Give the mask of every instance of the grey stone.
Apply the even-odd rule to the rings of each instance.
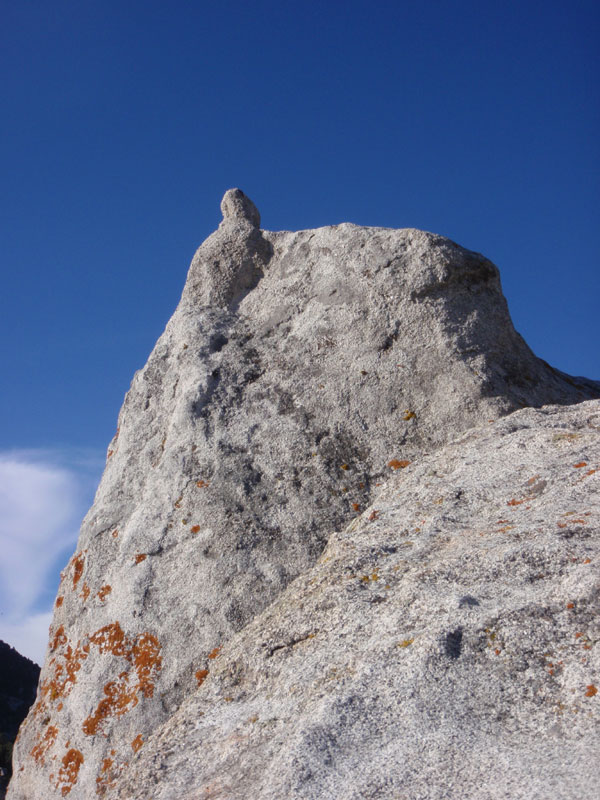
[[[512,326],[496,268],[486,259],[442,237],[420,231],[365,228],[347,224],[296,233],[261,231],[256,207],[238,190],[229,190],[223,201],[224,221],[194,255],[180,303],[143,370],[137,373],[124,403],[95,502],[83,523],[77,550],[63,573],[36,705],[19,733],[10,799],[69,797],[73,800],[111,793],[136,754],[156,753],[148,738],[165,735],[185,700],[216,691],[224,653],[252,634],[270,656],[258,663],[256,680],[269,696],[280,692],[277,663],[287,652],[311,654],[301,638],[317,631],[292,619],[275,632],[268,622],[290,595],[317,620],[324,613],[337,646],[342,646],[346,621],[341,600],[354,584],[348,581],[340,595],[294,595],[311,577],[334,530],[352,551],[354,528],[380,489],[403,481],[408,462],[425,463],[458,435],[526,406],[577,403],[600,394],[597,382],[566,376],[535,357]],[[388,722],[394,731],[392,707],[375,720],[369,709],[373,693],[340,695],[335,709],[317,701],[327,695],[317,661],[334,655],[327,648],[304,668],[320,688],[307,698],[307,713],[284,741],[265,734],[265,752],[248,756],[247,773],[260,773],[260,758],[282,772],[273,785],[290,786],[277,796],[257,784],[245,796],[284,797],[325,797],[354,796],[337,790],[339,752],[356,751],[356,761],[381,763]],[[479,584],[470,586],[454,564],[455,593],[442,600],[449,616],[438,619],[411,588],[402,593],[408,620],[421,609],[431,625],[423,641],[435,642],[441,664],[462,667],[475,635],[466,622],[492,612]],[[401,691],[408,708],[423,707],[429,720],[439,716],[420,688],[438,669],[428,656]],[[387,595],[372,578],[357,582],[357,596],[388,629]],[[203,723],[215,718],[213,763],[234,746],[217,738],[235,730],[218,715],[239,706],[217,703],[203,712]],[[480,477],[476,451],[465,465],[465,485],[453,485],[447,524],[466,506],[460,499]],[[178,797],[197,790],[176,769],[163,788],[152,788],[139,777],[145,796]],[[459,747],[461,717],[451,746],[447,727],[433,726],[432,747]],[[377,674],[376,666],[363,650],[351,667],[359,675]],[[360,529],[378,553],[378,513]],[[313,756],[305,761],[306,737],[300,724],[314,713],[309,735]],[[475,742],[493,769],[492,738]],[[264,730],[281,730],[279,709]],[[329,712],[338,720],[335,736],[326,724]],[[357,748],[371,725],[373,744]],[[395,773],[382,771],[382,780],[395,787]],[[364,720],[344,733],[343,719]],[[438,542],[424,537],[422,557]],[[546,497],[543,474],[533,490]],[[381,543],[402,553],[413,545]],[[469,691],[458,678],[457,697]],[[285,701],[291,710],[296,700],[291,692]],[[417,734],[416,715],[406,723]],[[462,569],[471,571],[465,548]]]
[[[277,600],[224,646],[202,685],[143,747],[113,796],[125,800],[190,800],[201,797],[273,800],[372,800],[386,798],[478,800],[578,799],[595,797],[600,776],[600,652],[599,580],[600,574],[600,402],[590,401],[577,406],[522,410],[468,434],[416,461],[389,481],[370,507],[347,528],[333,535],[317,564],[293,582]]]

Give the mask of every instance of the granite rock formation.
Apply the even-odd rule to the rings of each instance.
[[[319,561],[289,586],[278,599],[222,648],[204,683],[143,747],[113,795],[122,800],[196,800],[202,798],[281,800],[437,800],[444,797],[454,800],[577,800],[595,797],[600,779],[600,493],[600,401],[591,401],[575,406],[524,410],[466,433],[442,448],[421,456],[387,482],[370,507],[345,529],[332,535]]]
[[[457,540],[462,508],[474,530],[485,490],[477,503],[443,506],[455,490],[447,479],[434,489],[443,499],[435,530],[417,525],[410,509],[389,500],[419,468],[438,470],[457,436],[526,407],[575,404],[600,395],[598,383],[564,375],[534,356],[512,325],[494,264],[440,236],[422,232],[342,225],[295,233],[262,231],[257,209],[240,190],[229,190],[222,201],[223,222],[195,253],[178,308],[126,397],[94,505],[84,520],[76,553],[64,569],[37,701],[19,735],[9,798],[182,797],[401,797],[397,772],[382,770],[379,790],[370,768],[378,758],[415,757],[414,741],[395,751],[384,731],[397,736],[392,698],[405,698],[404,718],[411,738],[418,734],[420,708],[440,754],[471,741],[492,769],[494,726],[481,711],[481,729],[472,724],[468,740],[447,739],[453,720],[460,726],[468,716],[468,692],[483,692],[485,647],[479,623],[509,641],[503,609],[483,599],[482,584],[504,577],[501,569],[485,571],[486,537]],[[391,650],[411,665],[404,685],[362,695],[370,680],[391,680],[382,646],[357,650],[355,661],[334,658],[337,636],[354,641],[355,625],[382,627],[387,649],[403,601],[407,647]],[[399,589],[384,572],[382,549],[388,546],[400,579],[405,561],[416,575],[430,552],[432,597],[427,600],[416,578]],[[246,747],[239,723],[249,697],[273,704],[273,712],[249,710],[248,718],[266,713],[268,731]],[[196,780],[181,764],[187,758],[180,734],[198,710],[195,765],[204,740],[210,753]],[[479,433],[463,480],[483,484],[496,440]],[[289,658],[318,685],[326,662],[341,675],[311,694],[306,685],[296,697],[282,668]],[[445,673],[447,663],[433,645],[441,638],[456,657],[444,655],[454,667],[455,704],[438,688],[439,709],[425,685]],[[453,608],[442,582],[469,583],[469,542],[480,562],[467,595],[480,604]],[[401,525],[414,545],[415,562],[383,521],[384,513],[405,515]],[[278,771],[273,791],[252,777],[263,759]],[[246,752],[229,784],[219,772],[229,753]],[[351,793],[362,759],[368,795]],[[509,512],[490,505],[487,527]],[[159,764],[168,738],[173,739],[173,760]],[[343,608],[357,596],[356,620],[348,620]],[[558,414],[595,414],[585,404]],[[303,720],[322,727],[303,739]],[[295,730],[286,726],[287,712],[299,714]],[[375,611],[373,619],[358,613],[361,603]],[[505,609],[516,609],[521,597],[517,591]],[[347,556],[349,580],[338,580]],[[586,493],[597,478],[592,474],[581,485]],[[490,693],[486,708],[492,714],[497,695]],[[467,683],[468,661],[474,664],[472,684]],[[434,555],[445,551],[437,575]],[[428,506],[434,500],[427,495],[414,500]],[[276,704],[285,693],[288,712]],[[514,692],[528,693],[518,680]],[[581,530],[592,530],[587,516]]]

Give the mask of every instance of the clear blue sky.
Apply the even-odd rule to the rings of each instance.
[[[537,354],[564,371],[600,379],[598,336],[598,247],[600,139],[599,67],[600,7],[597,2],[475,2],[464,0],[306,2],[142,0],[0,0],[1,175],[0,242],[3,282],[0,304],[3,386],[0,395],[0,457],[38,469],[56,469],[62,477],[93,474],[114,431],[118,411],[133,374],[143,364],[177,303],[193,251],[220,221],[219,202],[225,189],[238,185],[256,202],[266,229],[297,229],[351,221],[359,224],[419,228],[441,233],[490,257],[499,267],[515,325]],[[68,555],[69,543],[54,559]]]

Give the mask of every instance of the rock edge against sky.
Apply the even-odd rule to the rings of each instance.
[[[489,797],[532,797],[518,783],[560,781],[562,763],[566,786],[589,755],[589,732],[597,729],[594,649],[594,541],[598,403],[599,384],[562,374],[534,356],[512,325],[494,264],[434,233],[343,225],[293,233],[260,230],[260,214],[242,191],[229,190],[222,201],[223,222],[195,253],[178,308],[126,397],[96,499],[82,526],[77,550],[63,573],[36,703],[19,735],[9,798],[170,797],[285,797],[296,798],[429,797],[427,786],[448,786],[449,797],[468,797],[485,771],[513,770],[513,779],[486,784]],[[551,762],[560,749],[569,751],[554,771],[533,766]],[[570,631],[574,612],[580,614],[580,630]],[[234,770],[226,760],[244,754]],[[187,739],[191,719],[199,735]]]

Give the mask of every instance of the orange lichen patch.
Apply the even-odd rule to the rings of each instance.
[[[64,601],[64,597],[61,595],[62,596],[58,596],[55,602],[55,607],[57,608],[61,606],[62,605]]]
[[[80,596],[83,601],[87,600],[90,594],[90,588],[87,583],[84,582]]]
[[[98,591],[97,595],[100,601],[103,602],[110,593],[111,593],[112,589],[110,585],[105,585],[101,587],[102,588]]]
[[[198,688],[202,685],[209,673],[208,669],[200,669],[195,672]]]
[[[61,653],[47,662],[53,671],[51,678],[42,682],[40,686],[40,698],[32,710],[36,716],[48,710],[47,702],[67,696],[77,679],[77,674],[90,651],[91,646],[97,647],[100,653],[122,658],[133,666],[133,681],[131,670],[122,671],[116,680],[108,683],[104,688],[105,697],[100,702],[94,713],[87,718],[83,725],[83,731],[89,735],[99,732],[105,719],[112,716],[120,716],[138,704],[140,694],[147,698],[153,696],[155,679],[162,666],[161,647],[157,639],[149,633],[143,633],[132,639],[126,636],[119,624],[115,622],[98,630],[84,643],[78,642],[75,647],[69,643],[62,626],[56,631],[52,644],[52,651],[61,648]]]
[[[160,655],[161,647],[156,637],[146,632],[138,636],[132,641],[126,637],[118,622],[101,629],[90,638],[90,642],[98,647],[101,653],[108,652],[115,656],[122,657],[132,664],[136,673],[137,681],[133,686],[129,682],[130,674],[126,671],[120,673],[117,680],[108,683],[104,688],[105,697],[99,703],[94,713],[87,718],[83,725],[83,731],[88,735],[95,735],[107,718],[121,716],[137,705],[140,693],[147,698],[153,696],[155,675],[161,669],[162,661]]]
[[[130,649],[130,644],[125,635],[118,622],[115,622],[100,629],[90,637],[90,642],[98,647],[100,653],[102,654],[107,652],[118,657],[125,657],[129,661]]]
[[[415,412],[406,409],[403,415],[403,420],[408,421],[411,419],[416,418],[416,416]]]
[[[508,506],[516,506],[521,504],[525,502],[527,500],[525,499],[518,500],[514,499],[509,500],[507,503]]]
[[[191,532],[194,533],[194,534],[199,532],[200,530],[200,525],[195,525],[191,527]]]
[[[120,677],[118,681],[111,681],[103,687],[106,697],[101,700],[93,714],[87,717],[82,726],[83,732],[87,735],[95,735],[104,721],[110,717],[119,717],[126,713],[136,706],[138,702],[137,694],[128,684],[128,676],[126,673],[124,678]]]
[[[359,503],[352,503],[352,507],[354,511],[359,512],[361,507]]]
[[[144,633],[139,636],[133,646],[132,651],[133,662],[138,676],[138,689],[146,697],[153,697],[154,683],[153,681],[154,673],[160,670],[162,665],[162,660],[160,656],[161,647],[157,638],[149,633]]]
[[[570,602],[566,604],[566,608],[569,609],[573,609],[574,607],[574,603],[572,602]]]
[[[114,763],[113,759],[109,758],[104,758],[102,764],[102,772],[105,772],[109,770],[113,764]]]
[[[174,507],[178,509],[181,507],[181,502],[183,498],[183,495],[180,495],[174,504]]]
[[[109,449],[107,455],[107,459],[111,457],[113,455],[114,451],[115,450]]]
[[[590,697],[594,696],[597,694],[598,690],[596,686],[594,685],[588,685],[586,688],[585,696]]]
[[[50,648],[53,652],[56,648],[67,643],[67,639],[66,635],[64,631],[64,626],[61,625],[55,632]]]
[[[73,589],[75,589],[78,583],[82,576],[83,573],[85,558],[83,553],[74,558],[73,564]]]
[[[115,529],[112,533],[112,537],[114,538],[118,537],[119,533],[118,529]]]
[[[196,486],[199,488],[207,488],[210,484],[209,482],[202,479],[196,482]]]
[[[587,466],[587,462],[583,461],[582,461],[573,465],[574,468],[578,469]]]
[[[70,643],[65,649],[62,655],[63,662],[55,662],[54,675],[50,681],[44,682],[41,686],[43,696],[49,695],[50,699],[54,700],[67,695],[77,679],[77,672],[80,670],[82,662],[87,658],[88,653],[78,644],[74,649]],[[63,646],[67,639],[61,637],[60,646]]]
[[[373,510],[369,516],[368,518],[370,522],[371,521],[377,520],[379,518],[380,512],[377,510]]]
[[[62,797],[67,796],[77,782],[79,771],[84,760],[82,753],[75,749],[69,749],[62,760],[62,766],[59,771],[57,780],[55,786],[56,790],[60,788]]]
[[[591,563],[591,559],[589,558],[585,558],[582,562],[583,564],[587,564]]]
[[[540,475],[538,474],[536,474],[527,481],[527,485],[533,485],[540,477]]]
[[[387,466],[395,470],[400,469],[406,468],[411,462],[408,460],[404,460],[392,459],[388,462]]]
[[[132,741],[131,746],[134,752],[136,753],[140,750],[144,743],[143,738],[141,734],[137,734],[139,735]]]
[[[212,660],[213,659],[217,658],[221,650],[221,646],[217,646],[219,647],[215,647],[208,655],[208,658]]]
[[[350,468],[348,464],[342,464],[341,466],[340,464],[340,469],[344,470],[345,471],[349,470]]]
[[[144,554],[140,553],[135,556],[135,564],[138,564],[142,562],[147,559],[147,554]]]
[[[58,734],[58,728],[51,725],[46,728],[44,735],[32,749],[30,754],[36,763],[44,766],[46,753],[53,745]]]

